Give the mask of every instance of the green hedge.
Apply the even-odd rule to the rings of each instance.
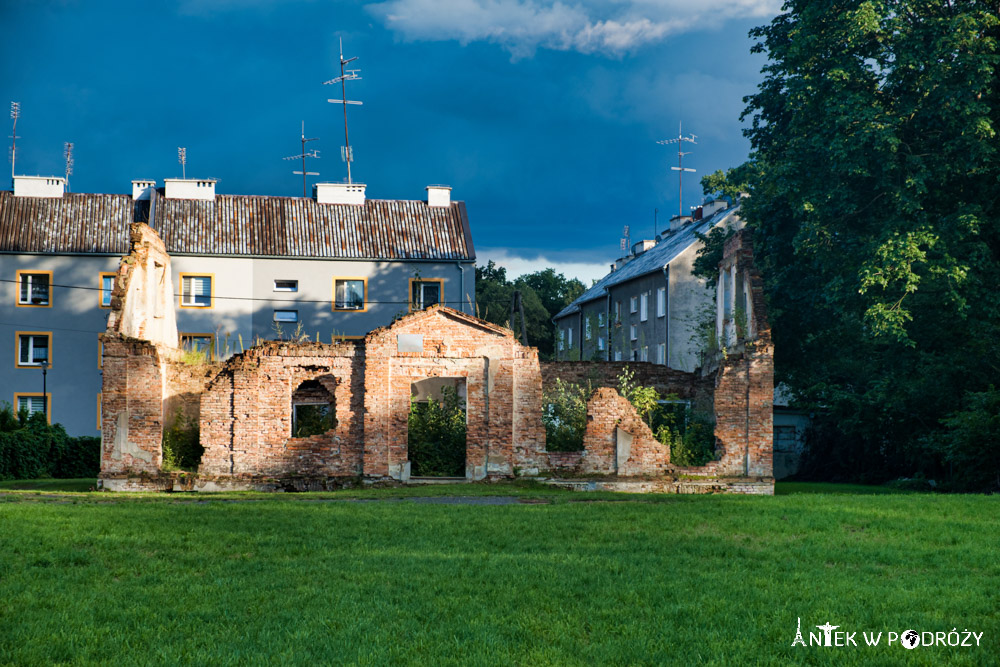
[[[60,424],[48,425],[40,412],[29,417],[25,411],[16,416],[9,405],[4,405],[0,410],[0,480],[19,479],[30,479],[44,477],[71,478],[96,477],[100,469],[100,437],[69,437]]]

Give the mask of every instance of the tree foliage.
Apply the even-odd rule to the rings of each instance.
[[[96,477],[100,469],[100,438],[83,436],[71,438],[60,424],[48,425],[43,413],[35,413],[29,416],[26,410],[15,414],[10,404],[0,404],[0,480],[13,479],[30,479],[42,477],[73,478]]]
[[[515,319],[511,323],[510,310],[514,291],[520,291],[525,313],[525,327],[529,345],[537,347],[542,358],[549,359],[555,355],[555,329],[552,319],[558,312],[586,290],[582,282],[574,278],[569,279],[549,268],[519,277],[513,281],[508,280],[505,268],[497,265],[491,259],[485,266],[476,266],[476,293],[478,316],[496,324],[509,327],[520,335],[520,315],[515,313]]]
[[[441,401],[431,398],[425,402],[418,402],[412,399],[408,423],[408,451],[412,467],[411,474],[415,476],[443,476],[464,477],[466,473],[466,404],[454,387],[442,387]]]
[[[1000,372],[1000,161],[996,131],[1000,116],[997,4],[971,0],[788,0],[780,17],[750,32],[758,41],[753,50],[769,56],[758,91],[746,99],[752,152],[749,164],[711,184],[718,189],[745,180],[751,195],[744,203],[743,216],[755,231],[756,254],[766,283],[776,349],[777,372],[803,401],[830,416],[844,454],[865,467],[857,472],[880,478],[918,473],[946,475],[945,452],[956,441],[949,435]]]

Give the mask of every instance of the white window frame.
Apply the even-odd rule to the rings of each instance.
[[[422,310],[432,305],[444,304],[444,284],[443,279],[411,279],[410,296],[412,302],[411,305],[412,310]],[[425,290],[432,286],[436,287],[438,291],[438,298],[434,303],[427,305]],[[413,291],[415,287],[417,290],[417,299],[413,300]]]
[[[622,351],[620,350],[615,350],[614,355],[614,361],[618,362],[622,361]]]
[[[333,282],[333,310],[337,311],[356,312],[365,312],[367,309],[367,279],[363,277],[334,277]],[[357,303],[345,300],[341,302],[338,296],[338,284],[341,283],[361,283],[361,298],[360,305],[351,305]],[[345,296],[347,293],[347,287],[345,287]]]
[[[39,412],[44,414],[48,412],[45,408],[46,396],[33,394],[31,395],[18,395],[15,408],[15,414],[19,413],[22,408],[22,402],[24,402],[29,416]],[[36,400],[41,407],[35,409]],[[48,396],[52,396],[50,392]]]
[[[19,273],[20,280],[17,287],[18,305],[37,306],[51,306],[51,293],[52,285],[51,274],[47,272],[38,272],[24,271]],[[45,294],[44,301],[39,297],[37,302],[34,293],[38,287],[35,280],[37,278],[44,278],[45,288]],[[25,285],[27,286],[26,300],[22,293]]]
[[[557,343],[559,351],[563,351],[565,346],[565,332],[563,329],[559,329],[558,333],[558,337]]]
[[[186,274],[181,277],[181,306],[188,308],[211,308],[213,301],[213,293],[214,283],[213,276],[205,274]],[[207,292],[202,291],[196,294],[194,287],[196,281],[202,281],[203,286],[207,280]],[[202,301],[202,299],[207,299],[207,303]]]
[[[584,318],[584,331],[585,339],[589,341],[592,339],[592,324],[590,318]]]
[[[635,314],[638,309],[638,296],[631,296],[629,301],[630,307],[630,313]]]
[[[298,280],[286,279],[274,279],[273,284],[273,292],[298,292]],[[285,285],[279,286],[279,283],[285,283]]]
[[[573,347],[573,327],[569,326],[567,329],[567,347],[572,350]]]
[[[298,323],[298,310],[282,309],[275,309],[273,312],[273,321],[280,323]]]
[[[621,322],[622,308],[622,301],[615,301],[615,310],[614,314],[616,322]]]
[[[666,288],[662,287],[657,289],[657,317],[665,317],[666,307]]]
[[[599,313],[598,314],[598,327],[603,329],[606,325],[606,320],[605,313],[601,312]]]
[[[597,340],[597,348],[600,352],[605,350],[605,340],[603,336],[599,336]]]
[[[648,362],[649,360],[648,350],[648,346],[642,346],[639,351],[639,360],[644,362]]]
[[[643,292],[640,296],[640,321],[645,322],[648,318],[648,292]]]
[[[52,334],[45,332],[17,332],[17,367],[40,367],[46,364],[51,368],[52,350]],[[44,347],[46,351],[46,356],[44,360],[35,360],[36,339],[45,339],[45,345],[40,347]],[[27,355],[28,361],[22,361],[24,348],[23,347],[26,338],[27,340]]]
[[[635,323],[630,326],[630,341],[634,341],[638,340],[638,327]]]
[[[663,365],[665,365],[666,361],[666,343],[659,343],[657,346],[657,359],[656,363]]]

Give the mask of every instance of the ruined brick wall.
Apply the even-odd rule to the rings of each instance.
[[[670,450],[656,440],[646,423],[641,420],[629,402],[614,389],[600,388],[592,396],[587,407],[588,417],[584,440],[584,451],[579,467],[581,473],[614,474],[622,476],[639,476],[663,474],[670,471]]]
[[[208,385],[224,366],[222,362],[210,363],[187,364],[179,359],[179,353],[165,354],[166,362],[166,379],[164,393],[164,413],[165,427],[169,428],[178,418],[186,418],[195,424],[199,424],[201,396]]]
[[[315,343],[304,344],[271,342],[232,357],[201,397],[201,442],[205,448],[199,472],[210,475],[276,476],[287,475],[323,476],[356,476],[362,473],[364,350],[353,343],[331,345]],[[300,438],[291,438],[293,396],[302,384],[317,379],[333,398],[336,423],[333,429],[323,434]]]
[[[537,349],[515,346],[513,401],[513,444],[512,448],[513,464],[519,474],[537,474],[540,469],[551,467],[545,451],[545,430],[542,418],[543,377],[539,362]]]
[[[128,337],[145,340],[168,347],[177,347],[178,339],[173,301],[172,273],[170,258],[161,239],[156,232],[145,223],[137,222],[129,225],[130,239],[130,252],[120,263],[111,296],[111,310],[107,327],[108,331]]]
[[[719,458],[718,467],[721,475],[773,477],[773,349],[762,280],[753,260],[752,232],[743,230],[727,241],[720,268],[736,270],[749,292],[751,317],[747,339],[739,341],[734,352],[719,360],[715,380],[714,402],[716,418],[716,434]]]
[[[391,326],[371,332],[365,340],[365,432],[364,474],[371,477],[388,477],[405,480],[409,477],[407,427],[412,383],[431,377],[455,377],[465,379],[467,423],[466,477],[479,480],[490,475],[512,475],[514,466],[527,457],[538,457],[527,452],[537,447],[538,431],[528,425],[521,414],[515,435],[515,383],[524,383],[529,393],[536,392],[541,379],[533,377],[529,366],[538,359],[533,353],[525,354],[510,331],[446,308],[434,307],[409,315]],[[520,458],[514,456],[516,442],[521,451]]]
[[[152,343],[112,334],[103,334],[102,413],[102,441],[101,476],[131,473],[154,473],[159,470],[162,460],[163,402],[166,366],[161,350]]]

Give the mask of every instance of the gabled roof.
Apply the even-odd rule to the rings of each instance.
[[[690,223],[669,234],[654,246],[620,268],[609,273],[558,313],[553,319],[579,312],[582,304],[607,296],[609,288],[648,274],[661,272],[663,268],[679,255],[698,241],[696,234],[705,234],[714,227],[736,219],[739,205],[719,212],[696,223]]]
[[[12,192],[0,192],[0,252],[125,254],[128,250],[128,224],[135,219],[146,219],[152,209],[151,225],[161,236],[169,253],[178,254],[347,259],[405,260],[409,259],[470,260],[476,258],[464,202],[454,202],[448,206],[429,207],[425,201],[387,200],[368,200],[362,205],[318,204],[312,199],[288,197],[217,195],[213,201],[167,199],[156,194],[151,202],[134,202],[129,195],[67,194],[60,198],[14,197]]]

